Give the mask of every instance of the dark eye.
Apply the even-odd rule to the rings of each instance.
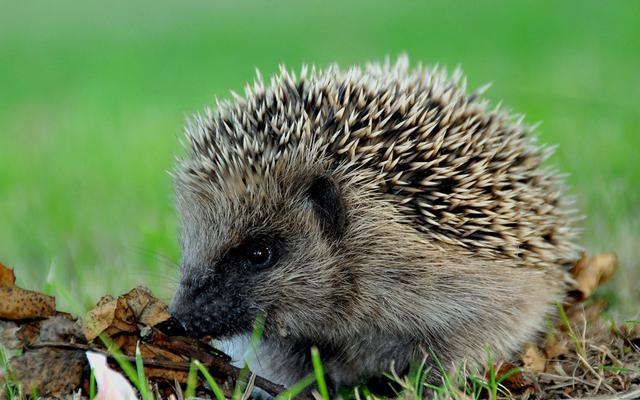
[[[270,266],[274,264],[276,260],[275,253],[273,247],[265,243],[261,242],[257,242],[253,243],[247,244],[244,250],[244,256],[249,266],[256,268],[265,268]]]

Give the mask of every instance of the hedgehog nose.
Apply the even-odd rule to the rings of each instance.
[[[186,285],[181,283],[178,287],[169,306],[168,310],[172,317],[192,336],[205,335],[210,328],[209,324],[211,319],[207,317],[207,304],[209,302],[206,296],[199,292],[199,285],[190,284]]]
[[[182,293],[183,289],[180,287],[176,292],[173,297],[168,310],[172,317],[176,319],[185,330],[189,331],[189,327],[191,324],[191,318],[189,317],[190,313],[186,309],[187,305],[185,303],[184,297]]]

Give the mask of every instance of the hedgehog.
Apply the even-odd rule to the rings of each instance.
[[[174,174],[182,256],[179,282],[169,310],[191,334],[226,339],[228,344],[246,343],[256,320],[262,318],[263,332],[252,367],[274,382],[289,385],[313,372],[310,347],[317,347],[331,390],[375,381],[389,371],[406,374],[417,361],[425,364],[437,378],[448,367],[462,364],[480,366],[488,357],[509,359],[527,341],[534,340],[566,291],[569,268],[578,257],[576,214],[560,173],[543,164],[553,149],[538,143],[531,125],[482,99],[486,86],[469,93],[460,69],[449,75],[443,67],[410,66],[406,55],[394,62],[387,61],[342,69],[335,64],[325,69],[303,66],[298,76],[284,67],[266,84],[259,73],[254,83],[245,87],[245,96],[236,95],[191,118],[186,128],[186,154],[179,159]]]

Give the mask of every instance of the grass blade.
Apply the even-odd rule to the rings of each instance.
[[[278,395],[274,400],[286,400],[291,399],[295,397],[316,381],[316,377],[312,374],[306,376],[300,380]]]
[[[328,400],[330,399],[327,386],[326,384],[324,371],[320,357],[318,349],[315,345],[311,350],[312,362],[315,376],[320,393],[323,400]]]
[[[515,367],[502,374],[500,377],[497,381],[498,384],[500,384],[511,376],[515,374],[524,372],[524,370],[523,368]]]
[[[150,392],[145,375],[144,370],[144,366],[141,353],[139,347],[139,341],[136,346],[136,351],[135,355],[136,365],[137,377],[139,384],[138,388],[140,392],[141,396],[143,400],[151,400],[153,399]]]
[[[213,392],[217,400],[225,400],[225,396],[218,384],[205,367],[200,361],[196,360],[194,363],[196,367],[204,377],[209,386]]]
[[[196,387],[197,383],[197,372],[196,370],[195,361],[192,361],[189,370],[187,378],[187,385],[185,393],[185,400],[193,399],[195,396]]]
[[[90,374],[89,396],[89,400],[93,400],[95,398],[96,392],[96,381],[93,369],[91,369]]]
[[[556,305],[558,310],[559,316],[563,324],[566,328],[568,332],[568,335],[575,347],[578,354],[584,358],[586,358],[586,353],[584,348],[578,337],[575,333],[571,325],[567,315],[561,303],[557,301]]]

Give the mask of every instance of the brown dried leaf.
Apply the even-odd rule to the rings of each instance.
[[[617,267],[617,256],[613,253],[602,253],[589,258],[584,256],[579,260],[571,271],[575,281],[573,290],[569,293],[576,301],[582,301],[590,297],[597,288],[603,283],[610,279]]]
[[[140,351],[144,359],[150,359],[166,361],[174,362],[176,363],[185,362],[184,358],[169,351],[153,344],[145,343],[140,343]]]
[[[88,341],[91,341],[110,326],[112,325],[115,313],[117,302],[115,299],[105,303],[102,300],[98,302],[98,306],[88,312],[83,321],[82,328],[84,334]]]
[[[0,345],[5,347],[6,349],[19,350],[23,349],[23,344],[18,336],[18,332],[20,329],[19,325],[12,321],[4,321],[0,320]]]
[[[574,279],[585,267],[587,264],[589,260],[589,258],[586,253],[582,252],[580,259],[576,261],[574,265],[569,272]]]
[[[83,331],[88,340],[93,340],[103,332],[110,337],[124,332],[131,333],[138,331],[140,325],[154,326],[169,319],[170,315],[167,310],[167,306],[154,297],[149,290],[143,287],[138,287],[114,300],[111,296],[100,300],[97,307],[90,311],[83,322]]]
[[[58,313],[54,316],[40,322],[39,331],[38,342],[57,342],[80,343],[85,343],[86,340],[76,319],[74,318],[69,318],[65,313]]]
[[[174,370],[168,368],[146,367],[144,369],[146,377],[150,378],[159,379],[165,379],[171,382],[175,380],[181,383],[186,383],[187,381],[188,371]]]
[[[548,336],[544,344],[544,351],[548,359],[552,359],[568,353],[569,350],[567,337],[560,332],[556,332],[556,334],[552,336]]]
[[[15,275],[13,269],[10,269],[0,262],[0,287],[10,287],[15,286]]]
[[[524,368],[529,371],[536,372],[545,372],[546,361],[547,361],[545,356],[538,347],[532,344],[527,344],[525,348],[521,355],[521,359],[523,363]]]
[[[517,368],[513,363],[505,362],[500,365],[496,372],[496,378],[499,379],[504,378],[502,377],[509,373],[511,374],[502,380],[502,384],[506,386],[509,389],[516,390],[521,389],[530,385],[530,383],[525,377],[521,370],[517,372],[512,371]]]
[[[44,294],[23,289],[16,287],[0,287],[0,318],[11,320],[19,320],[50,317],[55,314],[55,298]]]
[[[632,345],[637,349],[640,349],[640,323],[633,322],[631,323],[624,323],[614,329],[612,329],[612,333],[622,338],[627,342]]]
[[[137,335],[129,334],[122,334],[112,338],[114,344],[120,348],[124,353],[128,355],[135,354],[135,348],[137,343],[139,339]]]
[[[575,327],[582,327],[585,323],[588,325],[598,323],[602,318],[602,314],[607,307],[607,302],[603,299],[598,299],[587,304],[576,304],[565,309],[566,314],[571,325]],[[567,327],[562,326],[562,330]]]
[[[126,294],[122,296],[126,301],[128,305],[132,310],[138,323],[143,325],[154,326],[171,318],[166,305],[153,296],[149,289],[142,287],[137,287]]]
[[[112,338],[113,342],[122,352],[124,354],[134,358],[138,347],[144,360],[166,361],[182,363],[188,360],[163,348],[161,344],[155,343],[149,343],[141,341],[139,336],[132,334],[122,334]]]
[[[20,383],[26,393],[31,393],[34,388],[40,396],[49,396],[60,397],[68,395],[81,385],[83,372],[87,363],[83,351],[52,348],[42,348],[29,351],[11,361],[11,370],[14,379]]]

